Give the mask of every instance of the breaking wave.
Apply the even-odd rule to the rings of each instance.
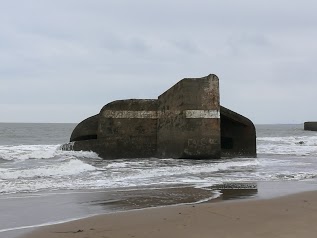
[[[44,159],[32,160],[32,167],[28,161],[19,161],[18,166],[2,167],[0,170],[0,193],[31,192],[45,190],[68,189],[89,189],[133,187],[142,186],[157,185],[188,184],[196,186],[207,185],[213,185],[218,179],[209,180],[209,175],[214,175],[219,173],[219,179],[221,174],[230,171],[235,172],[242,171],[246,169],[254,169],[258,164],[257,160],[227,161],[225,160],[217,162],[197,162],[193,164],[193,161],[168,159],[164,160],[154,159],[144,159],[139,161],[119,160],[113,160],[109,161],[85,159],[60,159]]]
[[[52,164],[45,165],[41,167],[35,168],[32,167],[23,169],[19,168],[18,169],[10,168],[0,168],[0,179],[5,180],[12,179],[10,180],[17,179],[23,179],[36,178],[36,179],[48,177],[56,177],[69,176],[76,175],[88,171],[95,171],[96,167],[85,163],[77,159],[66,161],[58,163],[52,165]]]
[[[59,157],[68,158],[98,158],[97,154],[93,152],[82,151],[76,152],[78,151],[63,151],[59,149],[61,145],[20,145],[16,146],[10,145],[2,145],[0,148],[0,159],[3,161],[19,161],[31,159],[42,159],[61,158]]]
[[[285,137],[261,137],[257,138],[257,150],[258,154],[267,154],[288,155],[297,155],[301,156],[312,155],[317,155],[317,136],[289,136]]]
[[[125,188],[148,186],[173,186],[179,184],[200,187],[206,187],[225,182],[258,181],[297,181],[317,179],[317,173],[314,168],[315,163],[313,159],[317,153],[317,136],[304,136],[257,137],[257,149],[259,158],[237,158],[217,161],[195,160],[155,159],[156,158],[137,159],[101,160],[95,152],[73,151],[63,151],[59,149],[60,145],[0,145],[0,193],[8,193],[46,191],[51,190]]]

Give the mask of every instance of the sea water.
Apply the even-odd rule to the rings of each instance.
[[[314,190],[317,186],[317,132],[303,131],[303,124],[291,125],[256,125],[257,141],[257,158],[225,158],[218,160],[160,159],[155,158],[133,159],[101,160],[96,153],[84,151],[77,152],[60,150],[60,145],[69,141],[70,135],[76,124],[20,124],[0,123],[0,236],[8,237],[7,231],[67,220],[119,208],[112,205],[121,200],[121,207],[133,208],[203,201],[225,195],[224,188],[234,187],[248,189],[250,185],[254,192],[248,193],[254,196],[262,193],[268,194],[272,190],[284,191],[280,186],[274,185],[282,183],[288,192],[295,192],[306,186]],[[30,215],[36,206],[42,206],[29,220]],[[263,187],[262,183],[269,183],[269,186]],[[209,192],[204,195],[203,191]]]
[[[144,159],[130,159],[102,160],[95,152],[85,152],[63,151],[59,149],[61,144],[67,142],[75,124],[12,124],[0,123],[0,194],[31,193],[43,191],[85,189],[107,189],[162,186],[179,185],[187,185],[195,187],[209,187],[216,184],[241,181],[245,182],[270,181],[306,181],[317,180],[317,132],[303,131],[303,125],[257,125],[257,158],[243,158],[223,159],[214,161],[206,160],[184,160],[150,158]]]

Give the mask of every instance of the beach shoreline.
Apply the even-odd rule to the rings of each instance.
[[[0,233],[0,237],[9,238],[15,238],[46,226],[65,223],[102,214],[111,214],[157,207],[160,208],[186,205],[194,205],[208,203],[220,203],[230,201],[235,202],[240,200],[245,201],[261,200],[282,197],[303,192],[312,191],[316,190],[316,183],[312,181],[301,182],[287,181],[281,182],[277,182],[237,183],[225,183],[219,186],[206,188],[197,188],[185,186],[164,187],[152,188],[141,188],[129,190],[99,190],[93,191],[89,190],[67,191],[62,191],[38,193],[32,195],[20,194],[2,196],[0,208],[6,215],[1,217],[0,222],[1,226]]]
[[[7,215],[1,220],[2,226],[0,237],[11,238],[15,238],[33,231],[53,225],[67,223],[70,221],[76,221],[98,215],[113,214],[117,213],[144,210],[155,208],[161,208],[188,205],[200,206],[200,204],[209,203],[215,203],[247,201],[251,201],[273,199],[303,192],[312,191],[316,190],[316,184],[313,182],[287,182],[282,182],[233,183],[227,183],[220,186],[207,188],[196,188],[185,186],[168,187],[126,190],[113,190],[107,191],[103,190],[95,191],[58,191],[51,193],[40,193],[32,196],[14,195],[14,198],[10,196],[1,199],[1,205],[3,212]]]
[[[22,235],[20,238],[36,238],[45,237],[49,238],[62,237],[77,237],[81,238],[92,237],[202,237],[314,237],[317,231],[316,223],[317,215],[317,191],[311,191],[281,197],[266,199],[244,200],[233,200],[221,202],[213,202],[189,205],[168,206],[164,207],[143,209],[100,215],[60,224],[43,227]]]

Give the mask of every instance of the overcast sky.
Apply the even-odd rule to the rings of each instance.
[[[183,78],[188,77],[201,77],[212,73],[217,75],[220,79],[221,104],[249,118],[255,123],[300,123],[311,120],[317,120],[317,52],[317,2],[313,0],[185,0],[42,0],[0,0],[0,122],[79,122],[88,117],[98,113],[103,105],[116,99],[139,98],[155,98]]]

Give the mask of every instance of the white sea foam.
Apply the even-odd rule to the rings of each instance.
[[[60,145],[22,145],[16,146],[2,145],[0,148],[0,159],[10,161],[18,160],[18,161],[30,159],[48,159],[56,157],[67,157],[94,158],[98,158],[97,154],[93,152],[82,151],[76,152],[78,151],[65,151],[59,150]]]
[[[257,152],[260,154],[281,154],[305,156],[306,155],[317,155],[317,136],[289,136],[285,137],[261,137],[257,138]]]
[[[316,179],[315,173],[310,169],[312,161],[308,160],[311,156],[296,157],[296,160],[283,156],[271,156],[272,154],[303,155],[317,155],[317,136],[290,136],[288,137],[261,137],[257,138],[258,154],[271,154],[266,158],[261,157],[257,159],[238,158],[229,160],[207,161],[160,159],[149,158],[140,160],[136,159],[102,160],[94,152],[72,151],[63,151],[58,149],[60,145],[32,145],[10,146],[0,146],[0,158],[1,162],[0,175],[0,193],[30,192],[65,189],[84,189],[129,188],[144,186],[183,184],[199,187],[204,187],[224,182],[251,181],[299,180]]]
[[[317,173],[315,172],[302,172],[296,173],[285,171],[281,173],[268,174],[266,177],[266,180],[271,181],[298,181],[311,180],[317,178]]]
[[[259,159],[246,159],[224,160],[217,162],[195,162],[194,164],[185,160],[167,160],[163,161],[156,159],[145,159],[141,161],[131,161],[126,160],[110,161],[99,161],[97,167],[77,159],[67,160],[49,164],[44,163],[44,165],[37,168],[29,168],[14,170],[11,168],[1,168],[0,172],[1,174],[0,193],[33,192],[37,191],[63,189],[94,189],[117,188],[131,188],[141,186],[147,186],[181,184],[191,185],[197,187],[205,187],[210,186],[224,182],[231,182],[289,180],[303,180],[316,178],[315,172],[305,171],[299,174],[296,172],[289,172],[279,168],[295,166],[297,169],[308,164],[303,162],[294,163],[290,160],[272,160],[264,158]]]
[[[283,174],[279,174],[275,176],[279,179],[281,178],[285,180],[297,180],[295,181],[302,180],[306,180],[313,179],[317,177],[317,173],[295,173],[297,174],[291,173],[287,173]]]
[[[73,159],[66,162],[57,163],[52,165],[45,165],[42,167],[37,168],[17,169],[12,168],[8,169],[1,169],[0,179],[21,179],[26,178],[55,177],[68,176],[77,174],[82,173],[88,171],[92,171],[96,170],[96,167],[85,163],[77,159]]]
[[[103,166],[96,167],[78,159],[74,159],[51,163],[46,163],[42,166],[34,168],[1,168],[0,178],[6,182],[0,184],[0,192],[4,193],[25,192],[38,191],[48,189],[83,189],[116,188],[154,185],[157,184],[184,184],[199,185],[204,184],[213,185],[214,181],[204,178],[207,175],[223,171],[236,171],[245,168],[252,168],[258,165],[257,160],[234,161],[223,161],[215,163],[185,164],[177,165],[177,160],[165,160],[165,163],[161,163],[158,159],[152,159],[139,161],[127,161],[127,160],[104,162]],[[171,164],[166,164],[166,162],[171,162]]]
[[[290,145],[301,143],[299,142],[303,142],[304,145],[311,146],[317,146],[317,136],[286,136],[284,137],[258,137],[257,139],[258,141],[275,142],[275,143],[277,142],[283,144],[292,144]]]
[[[137,163],[133,162],[134,166],[127,166],[130,162],[123,162],[127,167],[125,172],[122,168],[120,173],[115,171],[111,175],[111,186],[116,187],[124,186],[122,187],[138,186],[142,184],[146,185],[163,184],[194,184],[199,185],[208,181],[208,186],[215,184],[207,179],[206,174],[211,175],[223,171],[234,171],[245,168],[253,168],[258,165],[258,160],[248,160],[246,161],[231,161],[229,162],[225,161],[217,163],[204,163],[193,165],[177,165],[175,164],[168,166],[167,165],[154,167],[155,166],[142,167],[140,163],[146,163],[145,161]],[[109,176],[107,179],[103,178],[97,179],[93,185],[97,187],[109,186]],[[172,160],[176,163],[177,163],[177,160]],[[116,167],[118,167],[118,163]]]
[[[33,159],[44,158],[42,159],[50,158],[54,157],[54,154],[58,146],[54,145],[21,145],[19,146],[0,146],[0,157],[5,160],[20,160]]]

